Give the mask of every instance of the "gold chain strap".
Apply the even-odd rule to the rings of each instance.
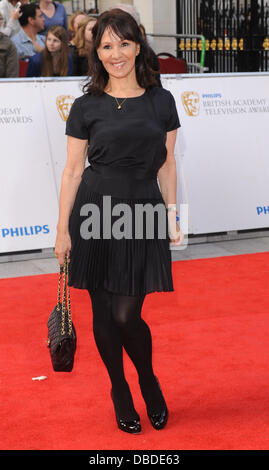
[[[67,257],[65,257],[65,259],[64,266],[60,266],[59,280],[58,293],[58,297],[57,310],[60,310],[60,297],[62,272],[63,274],[63,287],[62,310],[61,334],[64,335],[65,333],[65,312],[67,308],[68,316],[68,333],[71,337],[72,329],[71,304],[70,301],[70,293],[68,283],[68,264]],[[66,298],[67,300],[67,306],[66,303]]]
[[[57,306],[56,308],[58,312],[60,309],[61,290],[61,282],[63,270],[63,266],[60,266],[59,276],[58,287],[58,293]]]
[[[70,292],[68,284],[68,274],[69,274],[68,270],[68,266],[67,257],[66,260],[66,276],[67,276],[66,280],[67,286],[67,303],[68,317],[69,335],[70,336],[71,336],[72,330],[72,324],[71,309],[70,296]]]
[[[66,256],[64,266],[60,266],[59,276],[58,287],[58,294],[56,310],[60,312],[61,290],[61,283],[63,273],[64,275],[64,287],[63,291],[62,308],[62,323],[61,334],[64,335],[65,333],[65,322],[66,298],[66,280],[67,282],[67,289],[68,311],[68,316],[69,336],[71,336],[72,330],[72,319],[71,314],[70,295],[68,283],[68,265],[67,258]],[[47,342],[48,347],[50,347],[50,339],[48,339]]]
[[[66,301],[66,260],[64,264],[63,277],[63,288],[62,307],[62,313],[61,330],[61,334],[64,335],[65,333],[65,319]]]

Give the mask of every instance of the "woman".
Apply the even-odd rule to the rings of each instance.
[[[85,12],[78,10],[69,17],[68,22],[68,30],[70,37],[70,44],[73,44],[73,39],[75,35],[76,34],[80,23],[86,18],[88,18],[88,16]]]
[[[43,76],[47,77],[60,76],[68,76],[72,75],[73,65],[71,54],[68,53],[68,38],[66,30],[60,26],[54,26],[48,31],[45,43],[45,47],[43,51],[30,57],[26,74],[27,77],[38,77]]]
[[[88,17],[80,23],[76,34],[73,40],[73,44],[68,46],[71,54],[72,54],[73,63],[74,63],[73,75],[78,76],[84,76],[88,75],[89,62],[88,61],[90,53],[90,49],[92,44],[92,30],[97,20],[91,17]]]
[[[62,26],[67,32],[68,25],[67,14],[64,5],[58,2],[54,2],[53,0],[40,0],[39,3],[40,8],[45,19],[44,30],[39,33],[45,36],[50,28],[54,26]]]
[[[162,429],[168,420],[168,409],[157,378],[153,373],[151,333],[149,327],[141,317],[141,310],[146,294],[156,291],[173,291],[170,248],[167,230],[161,240],[154,225],[153,236],[146,238],[152,227],[152,219],[144,225],[132,224],[141,203],[152,209],[162,209],[162,222],[168,220],[173,230],[172,241],[182,243],[182,234],[176,224],[176,165],[174,157],[174,148],[177,129],[180,125],[173,97],[170,92],[158,87],[153,71],[148,65],[149,52],[136,21],[127,13],[117,9],[102,13],[93,29],[93,44],[90,60],[90,82],[84,87],[85,94],[74,101],[66,126],[68,138],[68,156],[62,179],[55,251],[59,264],[63,266],[65,254],[69,261],[69,286],[88,290],[92,302],[94,336],[98,350],[107,369],[112,385],[111,394],[118,426],[123,432],[136,433],[141,432],[141,425],[123,369],[123,346],[137,369],[141,391],[146,404],[148,416],[154,429]],[[127,212],[126,234],[122,238],[121,220],[115,219],[115,211],[123,212]],[[84,170],[87,150],[90,166]],[[90,209],[94,220],[87,218]],[[161,187],[161,193],[158,185],[157,176]]]
[[[127,4],[125,3],[118,3],[120,4],[116,4],[114,8],[122,10],[128,13],[134,18],[138,25],[141,31],[143,39],[148,44],[151,58],[150,59],[150,66],[154,69],[157,82],[158,86],[162,87],[162,85],[160,77],[160,71],[158,58],[154,51],[152,47],[152,40],[150,45],[149,38],[146,34],[145,27],[141,24],[140,13],[134,5]]]

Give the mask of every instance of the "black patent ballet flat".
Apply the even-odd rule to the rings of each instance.
[[[135,434],[139,434],[141,431],[141,427],[140,420],[138,419],[126,419],[120,418],[117,414],[115,407],[115,403],[114,406],[117,424],[120,430],[124,431],[125,432]],[[112,388],[111,391],[111,397],[114,404]]]
[[[156,381],[162,395],[164,402],[164,407],[162,411],[157,413],[155,412],[151,413],[147,411],[148,416],[152,425],[156,430],[160,430],[164,428],[168,420],[169,412],[163,396],[159,382],[156,376],[155,377]]]
[[[165,426],[167,422],[169,414],[166,404],[164,410],[160,413],[148,413],[148,416],[153,427],[157,430],[163,429]]]
[[[116,414],[116,418],[119,429],[125,432],[131,433],[134,434],[138,434],[141,432],[141,428],[140,421],[138,420],[128,420],[119,419]]]

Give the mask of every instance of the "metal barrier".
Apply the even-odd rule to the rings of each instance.
[[[206,40],[203,35],[189,34],[163,34],[147,33],[148,36],[155,37],[160,37],[175,38],[177,41],[177,57],[180,58],[179,55],[180,55],[179,50],[181,51],[186,49],[188,51],[192,49],[194,51],[201,51],[200,58],[200,62],[189,62],[187,59],[187,65],[188,69],[187,69],[189,73],[203,73],[209,70],[204,66],[205,62],[206,46]]]
[[[206,60],[205,64],[211,73],[234,72],[260,72],[269,70],[269,4],[268,0],[176,0],[177,8],[177,32],[186,34],[190,33],[201,34],[206,38]],[[191,57],[193,53],[192,47],[187,48],[183,42],[180,47],[184,57]]]

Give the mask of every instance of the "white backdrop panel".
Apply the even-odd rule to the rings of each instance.
[[[53,162],[57,191],[58,196],[59,195],[61,183],[61,179],[67,156],[66,148],[67,136],[65,136],[65,131],[66,121],[72,104],[75,99],[83,94],[82,90],[83,80],[73,79],[75,80],[61,81],[46,81],[41,84],[40,83],[45,116],[48,131],[50,151]]]
[[[186,182],[186,197],[189,203],[190,224],[192,229],[189,233],[204,233],[269,227],[269,193],[268,189],[269,173],[268,147],[269,103],[269,75],[241,75],[239,76],[201,76],[179,79],[163,78],[163,85],[172,92],[176,100],[182,126],[180,137],[180,143],[177,148],[182,165],[180,171]]]
[[[39,83],[23,82],[1,83],[0,98],[0,131],[1,151],[0,194],[1,201],[0,210],[0,252],[6,252],[39,249],[54,246],[58,209],[56,190],[48,143],[48,138],[42,106]]]
[[[178,204],[189,204],[189,233],[207,233],[245,229],[269,227],[269,193],[268,189],[269,173],[268,146],[269,100],[269,74],[251,75],[216,76],[206,75],[200,76],[162,77],[163,86],[171,91],[175,97],[182,126],[179,130],[176,146],[176,153],[178,176]],[[66,147],[65,124],[73,100],[82,94],[82,80],[56,80],[18,81],[0,84],[0,133],[1,145],[0,198],[0,252],[7,252],[54,247],[58,214],[58,198],[62,173],[66,160]]]

